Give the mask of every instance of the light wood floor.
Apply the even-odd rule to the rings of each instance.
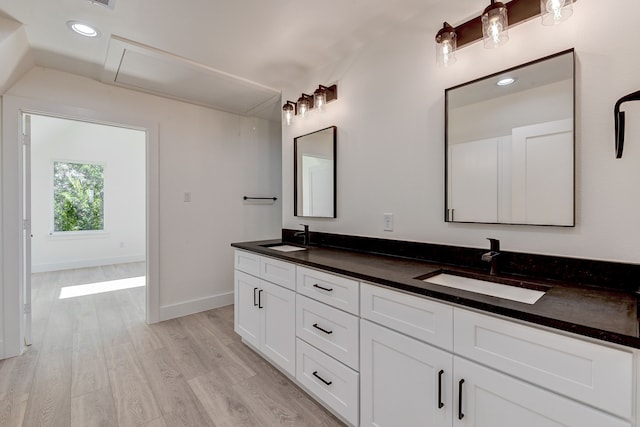
[[[144,320],[144,287],[60,300],[60,287],[144,275],[144,264],[139,263],[37,274],[33,274],[33,345],[21,356],[0,361],[0,426],[106,426],[167,426],[343,426],[340,422],[279,372],[241,342],[233,330],[233,305],[148,326]]]

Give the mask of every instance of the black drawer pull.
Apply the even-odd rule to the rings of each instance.
[[[333,288],[328,288],[321,286],[317,284],[314,284],[313,287],[321,289],[328,292],[332,292],[333,290]]]
[[[263,290],[261,288],[258,292],[258,308],[260,309],[265,308],[262,305],[262,298],[261,298]]]
[[[444,370],[440,370],[438,374],[438,408],[442,408],[444,407],[444,403],[442,401],[442,377],[444,373]]]
[[[259,305],[258,304],[256,300],[256,291],[259,289],[256,287],[254,287],[253,292],[253,305],[255,306]]]
[[[463,406],[462,399],[462,395],[463,383],[466,381],[463,379],[462,378],[459,382],[459,402],[458,415],[458,419],[461,420],[464,418],[464,415],[462,411],[462,404]]]
[[[326,330],[321,327],[319,327],[317,323],[312,325],[313,327],[325,333],[326,334],[332,334],[333,331]]]
[[[317,371],[315,371],[311,374],[314,376],[324,383],[324,384],[328,385],[328,386],[332,384],[332,381],[327,381],[321,377],[317,374]]]

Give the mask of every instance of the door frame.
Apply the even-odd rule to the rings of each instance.
[[[2,323],[3,330],[0,336],[0,359],[19,355],[24,350],[23,305],[24,286],[22,271],[24,261],[22,232],[24,183],[23,174],[22,123],[23,113],[41,115],[146,131],[146,314],[148,323],[159,322],[159,166],[158,123],[147,119],[127,117],[103,111],[98,111],[29,98],[7,95],[2,98],[2,202],[1,206],[2,246],[0,250],[2,265],[1,287],[3,296]]]

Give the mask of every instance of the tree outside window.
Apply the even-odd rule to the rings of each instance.
[[[104,230],[104,166],[95,164],[63,162],[54,162],[54,232]]]

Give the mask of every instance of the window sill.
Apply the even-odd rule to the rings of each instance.
[[[49,233],[47,238],[53,240],[72,240],[93,239],[97,239],[108,238],[110,235],[109,231],[100,230],[96,231],[79,231],[57,232]]]

